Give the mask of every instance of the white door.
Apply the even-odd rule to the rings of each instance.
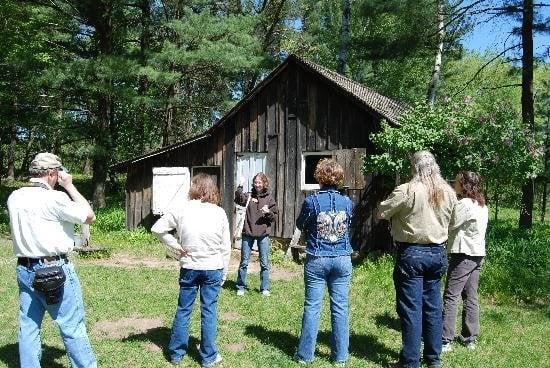
[[[265,172],[266,160],[266,153],[243,153],[237,155],[237,167],[235,180],[236,186],[242,179],[244,180],[243,191],[247,192],[251,191],[253,179],[254,175],[260,172]],[[242,229],[244,222],[246,207],[236,205],[235,216],[235,225],[234,232],[235,248],[240,248]],[[257,245],[255,243],[253,249],[257,249]]]
[[[240,178],[244,178],[244,185],[243,189],[245,192],[250,191],[252,187],[252,183],[254,175],[260,172],[265,172],[267,153],[242,153],[237,155],[237,168],[236,172],[235,183],[239,183]]]

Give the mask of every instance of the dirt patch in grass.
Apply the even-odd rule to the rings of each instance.
[[[224,321],[236,321],[241,319],[242,317],[242,315],[236,312],[227,312],[222,314],[221,313],[220,319]]]
[[[161,259],[157,257],[143,258],[134,257],[126,253],[118,253],[109,258],[85,260],[80,260],[80,262],[90,265],[95,265],[107,267],[124,268],[137,268],[172,269],[176,269],[180,266],[176,260],[170,259]],[[280,268],[272,267],[270,275],[271,279],[287,281],[292,279],[300,274],[296,271]],[[233,250],[231,255],[229,267],[229,272],[234,272],[238,269],[240,261],[240,250]],[[260,266],[257,252],[252,252],[251,259],[248,268],[248,272],[253,274],[260,272]]]
[[[175,269],[179,267],[179,263],[177,261],[170,259],[161,259],[152,257],[150,258],[137,258],[125,253],[119,253],[109,258],[84,261],[87,264],[109,267],[130,268],[144,268],[142,267],[160,269]]]
[[[235,353],[244,351],[245,347],[244,343],[233,343],[231,344],[224,344],[225,350],[232,352],[236,352]]]
[[[103,338],[112,339],[122,339],[134,334],[144,333],[152,329],[164,326],[162,318],[158,317],[154,318],[138,317],[129,317],[116,320],[106,320],[95,323],[92,330],[93,334]]]

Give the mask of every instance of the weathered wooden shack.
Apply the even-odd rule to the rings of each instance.
[[[291,238],[295,221],[305,196],[318,187],[313,177],[313,170],[320,157],[334,157],[343,165],[346,173],[345,184],[348,194],[355,203],[353,235],[354,247],[358,248],[373,242],[376,237],[387,237],[376,233],[373,210],[381,194],[372,175],[364,176],[361,170],[362,163],[361,156],[375,152],[368,135],[380,129],[382,119],[394,124],[405,110],[405,106],[333,71],[299,57],[291,55],[214,125],[202,135],[114,165],[114,170],[127,172],[126,193],[126,226],[131,229],[139,225],[150,226],[152,222],[152,168],[157,167],[189,167],[192,175],[202,171],[218,177],[222,199],[222,205],[233,224],[234,210],[233,196],[239,176],[250,171],[264,170],[270,181],[270,189],[274,194],[280,209],[273,236]]]

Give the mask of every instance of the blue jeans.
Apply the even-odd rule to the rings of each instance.
[[[396,292],[396,302],[397,312],[400,318],[402,333],[402,349],[400,355],[400,364],[405,368],[418,368],[420,364],[420,356],[421,338],[424,343],[423,359],[429,367],[438,367],[442,364],[440,358],[442,343],[442,310],[440,282],[448,266],[446,250],[444,246],[431,246],[411,245],[400,249],[393,274]]]
[[[169,355],[172,362],[179,362],[188,351],[189,329],[189,323],[197,291],[200,290],[201,313],[201,340],[199,354],[202,360],[203,365],[207,365],[215,361],[218,352],[216,344],[217,328],[217,305],[223,274],[223,270],[195,270],[182,268],[180,271],[180,290],[177,308],[173,324],[169,348]]]
[[[79,368],[90,368],[97,367],[96,359],[92,350],[86,329],[84,308],[80,284],[73,265],[62,260],[57,261],[56,265],[61,265],[67,277],[63,287],[62,296],[59,303],[50,305],[46,304],[45,298],[43,293],[35,291],[32,286],[36,270],[45,266],[40,262],[30,269],[21,265],[17,266],[16,271],[19,290],[19,302],[20,306],[19,319],[20,326],[18,335],[20,364],[21,368],[40,368],[40,361],[42,352],[40,338],[41,325],[46,311],[58,325],[72,367]]]
[[[246,287],[247,269],[250,259],[251,252],[255,239],[257,241],[260,259],[260,291],[269,290],[269,245],[270,241],[269,236],[257,237],[253,237],[243,234],[241,248],[241,258],[238,273],[237,282],[236,282],[238,290],[244,290]]]
[[[331,337],[331,358],[336,362],[343,362],[347,361],[349,354],[349,289],[352,271],[351,256],[319,257],[308,254],[304,268],[305,296],[301,333],[296,356],[300,360],[307,362],[313,361],[315,348],[319,326],[325,283],[328,287],[330,299],[331,321],[332,332]]]

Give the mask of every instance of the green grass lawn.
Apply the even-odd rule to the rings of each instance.
[[[147,233],[139,233],[129,240],[127,232],[121,231],[109,240],[107,236],[95,240],[110,249],[109,259],[75,258],[83,289],[89,330],[94,349],[101,367],[168,367],[165,352],[178,293],[177,276],[179,267],[157,267],[165,262],[162,247]],[[272,281],[272,297],[264,298],[254,289],[243,298],[236,297],[233,282],[228,280],[220,296],[218,335],[219,348],[224,357],[223,367],[292,367],[298,365],[292,361],[300,328],[303,298],[303,285],[301,267],[283,260],[280,253],[274,253],[275,267],[296,275],[289,280]],[[482,296],[481,333],[478,350],[471,351],[458,347],[443,358],[446,367],[549,367],[550,309],[546,306],[521,306],[517,303],[493,304],[490,298]],[[399,323],[394,310],[394,293],[391,279],[392,259],[387,256],[375,260],[371,259],[354,269],[351,291],[351,330],[349,367],[383,367],[397,359],[400,345]],[[5,237],[0,239],[0,367],[17,367],[17,290],[15,278],[15,262],[11,255],[11,245]],[[57,328],[48,316],[43,325],[43,367],[69,367]],[[330,367],[330,323],[327,300],[325,299],[314,367]],[[116,265],[121,257],[136,260],[141,258],[158,262],[148,266],[122,267]],[[191,330],[193,347],[198,341],[200,332],[198,308],[193,315]],[[196,350],[192,348],[183,366],[200,367]],[[250,280],[253,288],[257,288],[259,280],[256,274]]]

